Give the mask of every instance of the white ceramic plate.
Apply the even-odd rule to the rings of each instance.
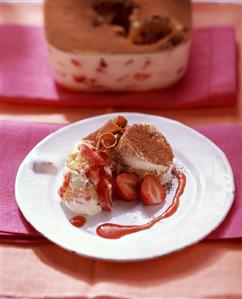
[[[146,123],[155,125],[167,138],[172,146],[177,163],[181,166],[187,177],[187,184],[178,209],[174,215],[161,221],[150,229],[131,234],[115,240],[100,238],[96,233],[96,228],[100,223],[109,222],[127,224],[139,224],[147,222],[152,216],[156,216],[162,213],[172,200],[171,195],[167,199],[165,205],[161,207],[145,207],[141,204],[128,203],[120,201],[115,201],[112,212],[104,212],[97,216],[90,218],[82,228],[77,228],[69,223],[69,219],[72,215],[61,203],[58,194],[58,189],[61,183],[65,159],[75,143],[82,138],[102,125],[107,120],[113,117],[117,114],[107,114],[83,120],[65,127],[51,134],[34,147],[22,163],[18,170],[15,189],[17,203],[26,219],[30,223],[42,234],[47,238],[62,247],[88,257],[108,260],[125,261],[129,260],[133,261],[154,258],[183,248],[201,240],[217,227],[223,220],[231,207],[234,196],[234,186],[233,175],[228,160],[222,151],[208,139],[194,130],[176,121],[157,116],[134,113],[118,113],[125,116],[130,124],[137,123]],[[57,173],[47,174],[35,173],[32,169],[32,163],[36,160],[50,160],[57,168]]]

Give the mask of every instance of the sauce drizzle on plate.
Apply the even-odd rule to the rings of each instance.
[[[72,225],[76,227],[82,227],[86,222],[86,218],[80,215],[79,216],[75,216],[73,217],[69,220]]]
[[[167,218],[173,215],[176,211],[179,205],[180,198],[184,191],[186,184],[186,175],[180,172],[175,172],[175,177],[177,178],[178,184],[173,200],[170,206],[161,215],[142,225],[125,225],[110,223],[105,223],[98,226],[96,230],[97,234],[101,237],[109,239],[117,239],[129,234],[148,229],[155,225],[156,223],[165,218]]]

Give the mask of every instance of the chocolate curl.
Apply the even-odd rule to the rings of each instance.
[[[97,136],[98,137],[99,137],[103,134],[108,133],[113,133],[113,134],[121,132],[125,127],[127,123],[127,121],[124,117],[120,116],[116,117],[118,118],[112,119],[110,120],[105,123],[103,127],[100,128],[98,133]]]
[[[127,120],[123,117],[121,116],[117,116],[116,118],[109,120],[100,128],[94,132],[93,132],[83,139],[93,142],[96,145],[100,146],[100,139],[103,135],[107,134],[111,134],[111,135],[120,133],[124,133],[123,132],[127,124]],[[111,139],[113,137],[107,137]]]
[[[91,133],[87,136],[84,138],[83,139],[91,142],[94,143],[96,142],[98,131],[99,133],[99,129],[97,130],[96,131]]]
[[[100,136],[97,147],[100,148],[109,149],[115,146],[117,142],[117,138],[114,134],[110,133],[104,133],[104,134]]]

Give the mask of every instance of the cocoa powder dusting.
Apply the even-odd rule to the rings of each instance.
[[[149,53],[160,52],[177,46],[188,41],[191,35],[191,5],[190,0],[174,0],[170,1],[158,0],[83,0],[45,0],[44,8],[45,20],[45,29],[46,37],[49,43],[60,50],[73,53],[103,53],[107,54],[134,53]]]
[[[128,153],[133,154],[137,157],[148,162],[156,164],[160,164],[166,166],[170,165],[174,156],[171,147],[164,136],[158,131],[157,131],[155,127],[150,125],[140,125],[137,124],[127,127],[118,144],[116,150],[121,153],[127,151]]]

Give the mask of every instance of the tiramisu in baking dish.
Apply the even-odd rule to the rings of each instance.
[[[153,126],[149,124],[135,124],[129,125],[126,118],[119,116],[106,122],[103,126],[79,141],[69,155],[66,162],[63,182],[59,190],[59,193],[62,201],[70,210],[78,215],[71,219],[71,223],[76,226],[81,226],[85,221],[83,216],[92,216],[103,211],[112,211],[112,200],[139,201],[146,205],[158,205],[163,203],[169,190],[168,186],[175,180],[177,181],[177,188],[171,205],[160,216],[141,226],[125,226],[106,223],[97,228],[97,232],[101,237],[110,238],[118,238],[126,234],[149,228],[162,219],[170,216],[175,213],[179,203],[179,198],[184,191],[186,179],[185,175],[181,172],[175,169],[173,161],[174,156],[171,146],[164,136]]]
[[[153,1],[145,0],[45,0],[45,26],[46,38],[48,43],[49,57],[55,80],[60,84],[70,89],[89,91],[116,90],[147,90],[161,88],[171,85],[182,77],[187,68],[191,36],[191,5],[190,0],[175,0],[169,1],[159,0]]]

